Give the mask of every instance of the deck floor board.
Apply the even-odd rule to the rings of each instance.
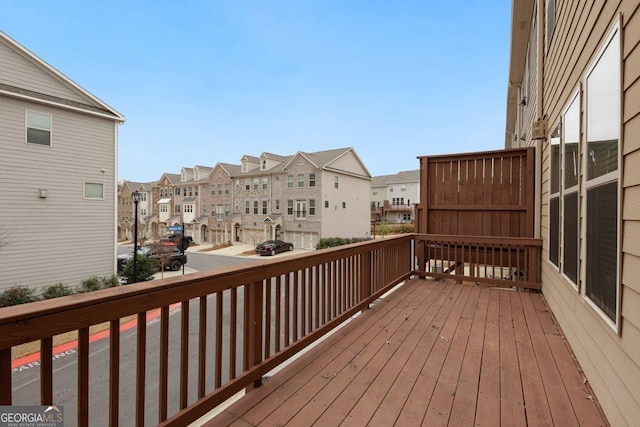
[[[392,294],[379,301],[314,348],[271,377],[258,389],[251,390],[239,401],[208,422],[207,426],[230,425],[319,425],[370,426],[403,425],[608,425],[606,421],[541,294],[519,292],[430,280],[412,279]]]

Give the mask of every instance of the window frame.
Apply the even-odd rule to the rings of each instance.
[[[52,114],[42,112],[34,110],[26,109],[25,112],[25,143],[32,146],[35,145],[35,146],[52,147],[53,143],[53,118]],[[29,134],[29,129],[48,132],[48,144],[44,144],[37,142],[30,142],[28,134]],[[29,114],[47,116],[49,121],[48,128],[41,127],[37,126],[29,126]]]
[[[584,139],[583,148],[582,175],[580,185],[584,190],[584,194],[582,194],[580,207],[583,213],[581,223],[581,230],[580,237],[583,243],[580,248],[580,256],[583,261],[580,267],[580,279],[584,284],[581,288],[581,293],[584,299],[594,310],[616,333],[620,334],[621,314],[621,270],[622,256],[621,252],[622,208],[622,149],[623,145],[622,108],[623,99],[622,92],[623,85],[622,40],[620,20],[619,15],[614,23],[605,34],[604,40],[598,49],[581,80],[583,87],[583,125]],[[615,312],[612,320],[601,307],[587,295],[588,290],[587,273],[587,257],[589,241],[587,239],[589,190],[617,181],[616,255]],[[617,89],[619,112],[617,119],[617,170],[589,179],[587,162],[589,157],[589,78],[593,73],[616,37],[618,46],[615,56],[618,68],[618,85]]]
[[[562,240],[562,229],[561,225],[562,221],[562,211],[561,206],[562,200],[561,191],[562,185],[561,183],[563,174],[562,169],[563,162],[562,161],[562,113],[550,130],[548,143],[549,151],[549,168],[548,213],[549,223],[547,236],[549,247],[547,251],[547,261],[558,271],[560,271],[561,255],[560,245]],[[554,230],[553,226],[554,222],[557,226],[556,246],[552,249],[552,233]],[[557,218],[554,218],[552,208],[554,199],[557,201]],[[554,191],[554,170],[557,170],[557,191]],[[557,164],[554,165],[554,147],[557,147]],[[556,260],[551,259],[555,249]]]
[[[582,168],[581,154],[583,146],[582,141],[582,125],[581,114],[582,99],[581,84],[576,89],[572,94],[570,98],[562,112],[561,144],[560,151],[560,203],[559,207],[560,213],[559,217],[561,221],[560,225],[559,244],[560,248],[559,253],[559,269],[565,279],[577,290],[579,290],[581,257],[580,254],[580,230],[578,229],[576,236],[577,241],[576,244],[577,252],[575,253],[577,269],[575,282],[566,272],[565,247],[566,232],[565,228],[567,216],[567,204],[565,198],[568,195],[576,194],[578,198],[577,215],[575,219],[577,225],[579,223],[581,215],[580,207]],[[567,188],[566,179],[567,134],[568,124],[567,116],[574,105],[577,107],[577,128],[578,126],[577,155],[577,183],[569,188]]]
[[[83,199],[86,200],[105,200],[104,195],[104,183],[100,183],[91,181],[84,181],[83,184]],[[101,196],[99,197],[91,197],[87,196],[87,193],[88,185],[91,185],[100,186],[101,190]]]

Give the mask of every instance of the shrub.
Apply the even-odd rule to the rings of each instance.
[[[125,266],[121,274],[122,277],[126,278],[126,283],[129,284],[137,282],[152,280],[154,275],[158,268],[158,264],[152,259],[148,257],[142,255],[137,257],[137,280],[134,280],[133,271],[133,260],[130,260]]]
[[[95,276],[90,276],[89,278],[85,279],[81,282],[81,286],[79,290],[78,288],[78,293],[83,293],[95,291],[100,289],[101,287],[101,283],[99,278]]]
[[[115,274],[110,275],[112,276],[105,276],[100,278],[100,283],[101,281],[102,288],[109,288],[116,287],[120,285],[120,282],[117,275]]]
[[[324,238],[320,239],[320,240],[316,246],[316,249],[321,249],[338,246],[370,240],[370,238],[346,238],[334,237],[332,238]]]
[[[73,289],[69,286],[60,282],[55,284],[47,286],[42,293],[42,297],[45,299],[49,299],[56,298],[64,296],[72,295],[74,293]]]
[[[38,299],[35,295],[33,289],[23,286],[15,286],[8,289],[1,293],[0,294],[0,307],[6,307],[11,306],[37,301]]]

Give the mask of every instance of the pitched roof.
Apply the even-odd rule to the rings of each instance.
[[[62,108],[66,108],[112,119],[118,122],[125,122],[125,117],[114,109],[87,91],[56,69],[40,58],[0,30],[0,42],[8,46],[26,60],[35,65],[51,77],[61,82],[67,87],[76,93],[81,94],[83,99],[87,99],[88,103],[62,98],[51,94],[47,94],[28,89],[5,84],[0,84],[0,93],[17,98],[37,100],[44,103],[53,104]]]
[[[304,155],[318,167],[322,168],[326,166],[348,151],[352,151],[352,148],[342,148],[338,149],[334,149],[328,150],[309,153],[307,152],[299,152]]]
[[[420,170],[402,171],[393,175],[384,175],[373,177],[372,187],[379,187],[386,186],[393,183],[399,183],[420,182]]]
[[[241,172],[241,166],[239,165],[230,164],[226,163],[218,163],[222,169],[223,168],[231,177],[236,176],[240,174]]]

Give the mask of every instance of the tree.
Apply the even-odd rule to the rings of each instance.
[[[157,264],[155,260],[143,255],[137,255],[137,281],[134,277],[133,272],[133,259],[126,263],[121,275],[126,278],[126,283],[129,284],[144,281],[152,280],[154,275],[157,270]]]

